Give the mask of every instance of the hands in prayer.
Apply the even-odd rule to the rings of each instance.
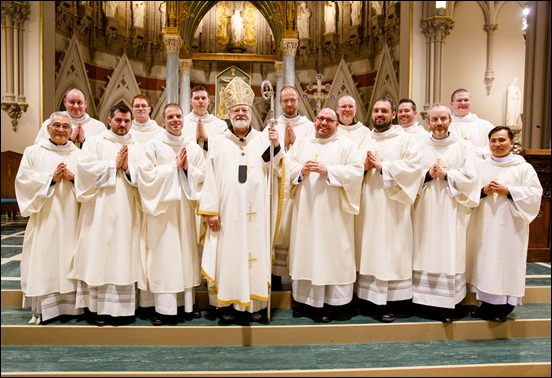
[[[56,168],[56,169],[53,176],[52,181],[57,182],[61,182],[65,179],[70,180],[74,180],[74,173],[67,167],[65,163],[61,162]]]
[[[378,172],[381,172],[382,166],[382,162],[378,156],[377,155],[377,154],[371,151],[367,151],[366,158],[364,164],[364,170],[366,171],[371,168],[375,168]]]
[[[206,132],[205,131],[202,120],[200,117],[197,122],[196,135],[196,136],[198,143],[202,141],[206,141],[208,140],[208,136]]]
[[[125,173],[128,169],[128,145],[124,144],[121,148],[117,155],[116,162],[116,169],[122,169]]]
[[[70,140],[74,142],[83,143],[85,139],[85,135],[82,123],[79,122],[77,126],[77,127],[74,128],[71,135]]]
[[[312,172],[318,173],[321,175],[326,176],[327,174],[327,166],[323,163],[319,161],[315,160],[308,160],[303,167],[301,171],[302,175],[305,176]]]
[[[185,146],[181,148],[181,149],[176,157],[176,162],[177,168],[188,170],[188,163],[186,147]]]
[[[296,139],[296,135],[292,126],[291,122],[286,122],[285,129],[284,141],[285,147],[289,149],[291,145],[293,145]]]

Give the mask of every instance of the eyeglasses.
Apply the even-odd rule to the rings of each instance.
[[[146,108],[150,106],[146,104],[136,104],[132,106],[134,107],[132,108]]]
[[[65,124],[55,123],[51,123],[50,126],[55,129],[60,129],[64,131],[67,131],[72,129],[71,125]]]
[[[298,98],[292,98],[290,99],[286,99],[280,100],[284,103],[294,103],[298,101]]]
[[[322,123],[322,122],[326,121],[327,123],[336,122],[338,121],[327,117],[317,116],[315,119]]]

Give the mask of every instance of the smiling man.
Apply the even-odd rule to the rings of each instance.
[[[413,271],[413,303],[424,306],[420,308],[432,318],[440,320],[444,323],[451,323],[455,318],[454,307],[463,300],[466,294],[466,215],[469,209],[479,204],[479,186],[477,167],[479,160],[474,146],[457,135],[448,131],[451,120],[450,108],[442,104],[435,104],[428,110],[428,119],[431,135],[424,139],[420,144],[425,170],[425,179],[414,208],[413,217],[414,238]]]
[[[338,101],[336,109],[339,119],[339,129],[342,133],[353,141],[358,147],[362,144],[365,138],[370,138],[371,134],[370,129],[361,122],[355,122],[356,110],[356,103],[352,96],[346,95],[341,97]]]
[[[293,298],[295,302],[293,316],[298,317],[313,312],[316,319],[325,322],[331,321],[341,307],[351,302],[356,275],[355,269],[353,216],[359,212],[360,190],[363,173],[361,156],[353,142],[338,132],[337,114],[331,108],[323,108],[314,121],[315,134],[297,140],[288,153],[287,161],[289,178],[295,194],[292,205],[289,265],[292,282]]]

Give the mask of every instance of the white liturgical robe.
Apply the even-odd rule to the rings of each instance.
[[[155,120],[150,119],[146,122],[140,123],[135,120],[132,121],[132,126],[129,132],[134,138],[136,142],[142,143],[152,139],[157,135],[164,131],[164,128],[159,126]]]
[[[273,196],[277,197],[281,193],[274,179],[277,172],[270,172],[270,159],[261,157],[269,147],[268,134],[252,129],[245,138],[239,138],[229,130],[209,141],[206,175],[198,213],[205,216],[219,215],[222,229],[216,233],[207,227],[202,259],[202,270],[209,283],[210,304],[216,307],[233,305],[238,311],[256,312],[267,307],[271,277],[271,234],[270,225],[275,223],[270,221],[270,187],[269,180],[273,180]],[[273,160],[275,171],[279,170],[282,157],[281,148]],[[271,206],[274,212],[280,207],[277,203]]]
[[[447,171],[447,180],[434,179],[424,183],[414,206],[413,219],[414,241],[413,276],[413,303],[445,308],[452,308],[464,298],[466,293],[466,214],[479,203],[480,189],[477,173],[477,165],[480,161],[472,144],[451,133],[445,140],[437,140],[430,136],[424,139],[420,145],[426,171],[436,162]]]
[[[421,141],[423,138],[427,137],[430,133],[421,125],[416,121],[415,123],[410,126],[404,127],[403,128],[404,131],[409,134],[415,137],[417,141]]]
[[[472,143],[476,147],[476,151],[479,153],[479,157],[487,156],[490,155],[488,133],[495,127],[492,123],[486,120],[479,118],[475,113],[469,113],[462,117],[452,115],[452,121],[449,127],[449,132],[454,133],[458,136]]]
[[[69,277],[82,281],[89,287],[96,287],[104,285],[127,286],[139,283],[144,286],[145,276],[141,261],[145,244],[145,236],[142,232],[144,223],[136,181],[136,168],[141,157],[132,135],[119,136],[109,130],[100,135],[90,138],[84,143],[81,157],[77,166],[75,186],[78,201],[82,203],[78,227],[78,240],[74,252],[72,268]],[[116,168],[116,156],[124,144],[128,145],[128,173]],[[131,312],[123,315],[134,315],[134,305],[126,309]],[[117,313],[111,315],[120,316],[124,314]]]
[[[192,111],[184,117],[184,121],[183,132],[185,136],[189,139],[193,141],[197,141],[197,123],[200,118],[203,124],[204,129],[210,139],[215,136],[224,132],[228,128],[227,123],[223,120],[218,118],[213,115],[208,113],[202,116],[198,116]]]
[[[54,172],[59,164],[63,162],[71,172],[75,173],[78,156],[81,151],[70,141],[62,146],[51,143],[47,138],[25,149],[15,181],[15,188],[18,205],[22,216],[29,217],[23,242],[21,264],[21,287],[26,301],[37,297],[41,301],[45,300],[44,296],[53,295],[48,305],[42,302],[42,321],[64,314],[73,315],[83,312],[75,309],[76,281],[66,277],[76,241],[79,207],[71,181],[65,180],[51,184]]]
[[[361,157],[354,143],[336,131],[330,138],[322,139],[314,135],[296,141],[286,158],[290,181],[292,185],[290,196],[293,202],[290,242],[290,274],[293,281],[309,281],[313,286],[342,285],[351,284],[351,291],[356,278],[354,255],[354,215],[359,213],[360,199],[360,190],[363,174],[363,166]],[[327,177],[313,172],[303,177],[300,172],[307,160],[316,160],[325,164],[328,171]],[[330,303],[336,305],[346,303]]]
[[[357,270],[359,274],[359,281],[357,285],[357,297],[382,306],[389,301],[410,299],[412,295],[411,289],[413,241],[411,211],[425,173],[418,143],[414,137],[404,132],[400,126],[394,125],[389,129],[380,133],[372,130],[371,137],[360,147],[360,153],[366,159],[367,150],[378,156],[382,162],[382,173],[373,168],[368,169],[363,180],[361,199],[361,210],[355,221],[355,242]]]
[[[366,126],[360,122],[358,122],[355,124],[347,125],[339,124],[339,132],[354,142],[355,145],[358,149],[363,144],[366,138],[371,139],[371,130]]]
[[[176,136],[164,131],[154,139],[143,145],[144,156],[138,169],[138,187],[146,220],[147,237],[145,261],[148,289],[153,293],[177,293],[201,284],[200,265],[195,227],[195,210],[198,206],[199,196],[205,176],[205,158],[202,149],[194,142],[182,136]],[[186,172],[176,166],[176,156],[183,147],[187,148],[188,168]]]
[[[474,285],[477,291],[496,296],[511,296],[519,298],[519,304],[525,293],[525,280],[528,242],[529,238],[529,225],[539,213],[543,189],[533,166],[526,162],[522,156],[511,154],[504,158],[489,157],[479,164],[480,187],[486,186],[493,179],[509,188],[511,199],[504,195],[488,195],[481,199],[479,206],[471,211],[467,241],[468,255],[473,261],[467,262],[473,276],[467,280]],[[508,300],[499,304],[509,303],[515,305],[517,301]]]

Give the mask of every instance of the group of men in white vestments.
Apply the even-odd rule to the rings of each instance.
[[[61,315],[91,314],[97,326],[132,322],[138,308],[151,308],[150,321],[155,326],[203,316],[195,306],[195,290],[206,278],[210,303],[224,322],[232,322],[248,313],[255,322],[270,314],[270,291],[281,286],[280,277],[290,275],[294,317],[313,314],[317,321],[330,322],[346,304],[385,323],[395,321],[398,311],[417,309],[446,324],[455,320],[455,308],[472,288],[482,305],[472,316],[502,322],[523,297],[529,223],[537,216],[543,191],[533,168],[520,156],[512,154],[514,134],[508,127],[495,127],[471,113],[469,91],[460,88],[451,95],[451,108],[435,103],[427,112],[428,131],[416,121],[416,102],[402,98],[397,108],[390,98],[377,98],[371,109],[372,130],[356,119],[356,102],[349,94],[339,98],[336,109],[322,108],[312,122],[299,114],[300,94],[290,85],[279,91],[283,113],[260,132],[251,126],[254,92],[244,80],[235,76],[226,87],[221,98],[229,114],[229,124],[208,113],[209,97],[206,87],[193,87],[190,103],[193,109],[186,117],[177,103],[164,106],[162,128],[151,117],[150,98],[140,94],[133,97],[131,108],[122,103],[112,106],[106,125],[87,116],[85,95],[77,89],[68,91],[64,100],[67,111],[53,113],[41,128],[35,144],[26,149],[16,180],[16,193],[22,216],[30,216],[25,236],[21,266],[24,306],[33,308],[32,324],[45,323]]]

